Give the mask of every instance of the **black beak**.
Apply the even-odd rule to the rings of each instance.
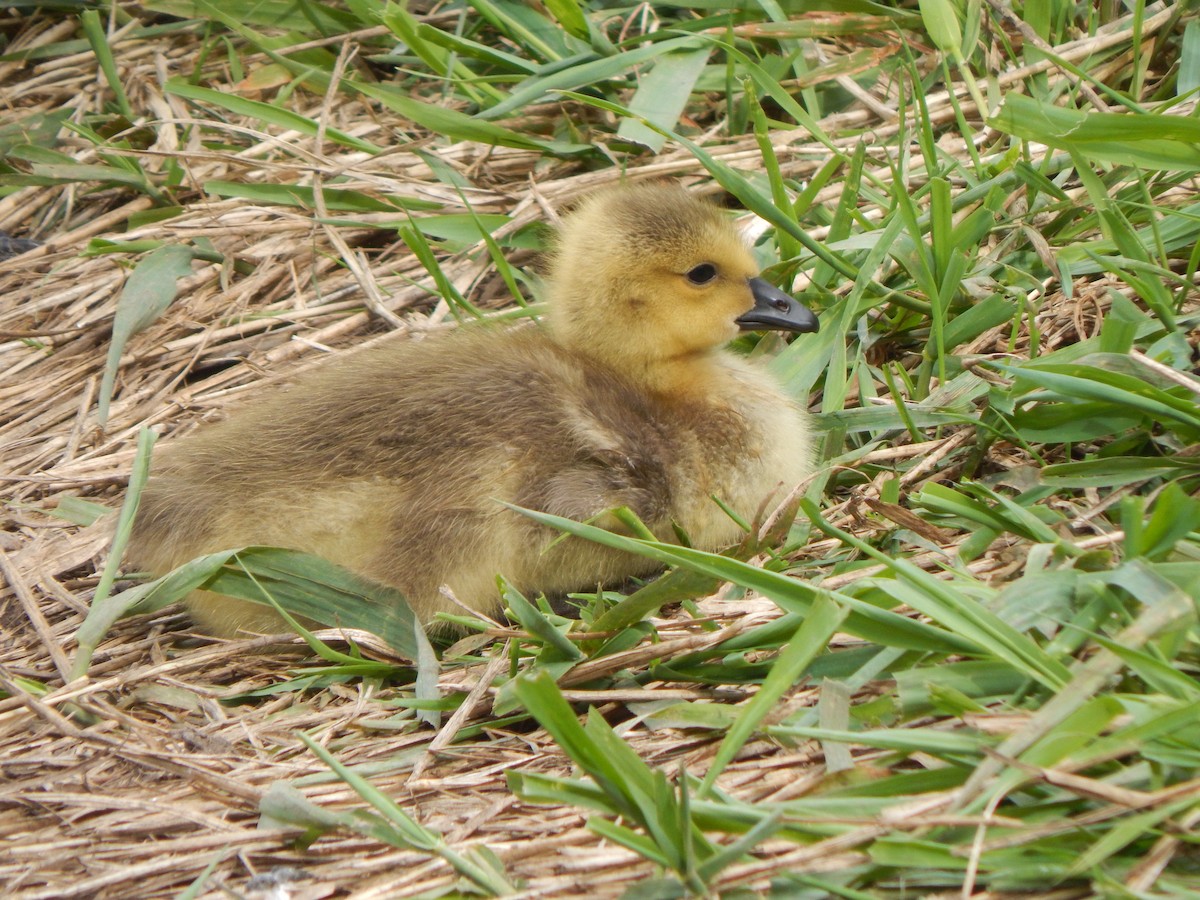
[[[748,281],[755,303],[754,308],[735,320],[743,331],[758,330],[779,330],[800,333],[817,332],[819,327],[818,319],[811,310],[761,277],[754,277]]]

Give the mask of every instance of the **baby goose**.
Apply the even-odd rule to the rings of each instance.
[[[765,372],[722,348],[743,329],[817,330],[817,320],[809,310],[759,277],[750,251],[720,209],[673,184],[651,184],[608,189],[585,200],[564,222],[548,280],[548,327],[464,327],[452,335],[369,350],[299,378],[291,388],[251,402],[230,417],[169,449],[143,493],[130,556],[137,565],[159,574],[204,553],[256,543],[312,552],[403,593],[422,622],[455,607],[438,589],[444,584],[466,606],[490,613],[498,612],[497,572],[523,591],[563,594],[654,572],[655,562],[573,538],[555,543],[556,533],[502,506],[496,499],[582,521],[627,505],[663,540],[673,540],[674,521],[698,548],[716,549],[737,541],[741,531],[713,500],[713,495],[747,517],[781,484],[788,489],[811,471],[810,440],[804,413]],[[218,635],[282,629],[278,616],[266,607],[198,590],[188,603],[201,628]]]

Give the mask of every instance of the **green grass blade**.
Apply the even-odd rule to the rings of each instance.
[[[751,736],[785,692],[794,685],[804,670],[826,646],[848,613],[831,599],[822,596],[813,603],[811,610],[790,641],[785,645],[756,695],[745,708],[722,742],[697,792],[699,797],[705,797],[711,792],[719,775]]]
[[[194,254],[190,248],[177,245],[168,245],[153,251],[139,262],[129,277],[118,299],[111,339],[99,393],[98,418],[102,427],[107,423],[111,398],[121,357],[130,338],[150,325],[166,310],[177,294],[177,280],[191,273],[191,264]]]
[[[711,48],[683,49],[668,53],[657,59],[649,72],[643,75],[629,105],[631,112],[667,131],[674,130],[699,77],[711,55]],[[646,127],[636,118],[625,118],[618,127],[617,136],[643,145],[656,153],[661,150],[667,139],[663,132]]]
[[[197,102],[208,103],[238,115],[258,120],[284,130],[294,130],[304,135],[315,136],[320,132],[320,124],[314,120],[272,104],[198,86],[177,78],[168,81],[164,88],[166,92]],[[327,126],[324,131],[325,138],[341,145],[373,154],[379,153],[382,149],[369,142],[348,134],[334,127]]]
[[[71,670],[72,680],[86,675],[96,648],[114,622],[141,598],[127,596],[123,593],[113,596],[111,591],[133,528],[142,492],[149,476],[151,453],[156,437],[148,428],[139,430],[137,447],[124,502],[119,513],[112,545],[86,617],[74,636],[78,646]]]
[[[106,81],[113,92],[118,108],[123,116],[128,120],[134,119],[135,115],[120,78],[117,65],[108,42],[108,36],[101,21],[99,12],[93,8],[81,12],[80,19],[84,32],[105,76]]]
[[[394,801],[353,770],[339,762],[326,748],[303,732],[299,732],[298,737],[308,748],[336,773],[338,777],[381,814],[399,840],[396,844],[432,853],[442,858],[487,896],[504,896],[515,892],[515,888],[501,870],[490,864],[488,857],[478,853],[461,854],[451,849],[441,835],[421,826]],[[338,824],[349,825],[353,820],[338,816]],[[354,830],[362,830],[361,825]]]

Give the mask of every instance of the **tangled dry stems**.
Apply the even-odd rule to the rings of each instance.
[[[326,835],[305,852],[290,848],[296,830],[259,828],[259,800],[272,781],[293,781],[321,806],[352,807],[362,802],[301,745],[294,732],[307,729],[455,847],[486,843],[530,896],[619,894],[633,879],[654,874],[647,862],[595,836],[578,809],[525,806],[505,786],[509,769],[568,775],[572,767],[543,731],[490,729],[486,686],[466,722],[486,724],[478,739],[429,751],[435,732],[397,729],[388,691],[361,681],[229,707],[221,698],[275,683],[309,656],[305,647],[273,637],[225,643],[190,637],[177,610],[122,621],[103,644],[86,679],[65,683],[75,638],[108,548],[109,522],[82,528],[49,514],[67,496],[118,507],[139,429],[149,424],[169,441],[259,385],[372,343],[450,326],[449,310],[411,250],[376,220],[219,198],[205,188],[217,181],[319,185],[337,175],[338,186],[387,197],[437,201],[445,212],[506,213],[513,232],[619,175],[616,169],[590,171],[531,152],[464,143],[445,145],[361,99],[313,100],[305,115],[394,151],[372,156],[297,133],[262,134],[250,120],[198,121],[192,108],[161,88],[167,74],[186,70],[195,47],[169,36],[139,41],[118,34],[111,43],[134,108],[154,111],[153,140],[135,156],[153,174],[180,167],[183,211],[171,219],[124,227],[156,206],[151,197],[114,186],[37,185],[0,199],[0,231],[39,238],[41,248],[0,263],[0,448],[5,506],[0,562],[6,586],[0,598],[0,689],[0,886],[13,899],[173,897],[214,860],[220,860],[206,898],[281,864],[305,868],[304,896],[394,897],[448,888],[456,878],[445,863],[357,836]],[[128,274],[123,256],[84,253],[96,239],[208,243],[223,260],[250,264],[237,274],[225,263],[197,263],[171,308],[127,347],[108,426],[97,425],[96,404],[115,303]],[[100,109],[103,89],[92,53],[38,63],[0,63],[8,105],[24,113]],[[721,789],[749,803],[802,796],[824,777],[817,745],[749,744],[721,779]],[[763,889],[777,871],[841,869],[862,862],[862,845],[895,824],[865,821],[848,834],[804,848],[782,840],[760,846],[756,860],[727,870],[721,884]],[[1054,289],[1037,301],[1042,348],[1066,345],[1090,334],[1116,283],[1101,276],[1070,302]],[[623,736],[649,762],[704,771],[716,744],[683,730],[628,727]],[[711,644],[778,613],[773,604],[707,602],[720,631],[700,632],[668,619],[659,622],[664,637]],[[484,253],[476,249],[441,261],[447,277],[480,307],[502,310],[508,300]],[[967,431],[948,429],[935,439],[878,452],[929,460],[904,485],[956,476]],[[863,508],[897,516],[872,481],[827,511],[832,522],[866,537],[884,525]],[[896,127],[884,97],[825,123],[832,135],[873,128],[881,161]],[[825,150],[797,130],[772,135],[785,174],[800,179],[820,166]],[[697,161],[680,150],[634,163],[630,178],[677,176],[711,190]],[[43,18],[19,34],[10,51],[64,40],[75,23]],[[426,147],[480,186],[461,193],[446,187],[412,149]],[[574,691],[569,699],[591,702],[618,721],[638,702],[638,693]],[[759,151],[750,137],[713,141],[711,152],[734,166],[755,166]],[[748,693],[651,683],[643,698],[744,697]],[[968,350],[978,356],[1023,352],[1003,326],[981,335]],[[978,576],[1002,579],[1014,569],[998,545],[972,566]],[[217,152],[200,144],[216,128],[253,141],[237,151]],[[472,690],[482,673],[480,667],[446,673],[446,690]],[[998,443],[989,450],[998,469],[1025,464],[1022,450]],[[78,137],[65,147],[83,164],[97,162],[95,145]],[[928,98],[933,121],[955,115],[945,95]],[[644,667],[660,646],[604,664]],[[791,706],[813,702],[813,687],[800,684],[787,699]],[[950,552],[960,536],[934,531],[924,535]],[[902,824],[915,830],[938,821],[933,809]],[[815,541],[803,554],[816,562],[833,544]],[[558,105],[525,112],[531,130]],[[1081,59],[1104,35],[1062,53]],[[930,551],[913,559],[934,570],[939,554]],[[1164,11],[1146,20],[1146,34],[1166,19]],[[1013,85],[1029,73],[1013,70],[1000,79]],[[994,728],[1017,727],[998,715]],[[1044,896],[1082,896],[1067,889]]]

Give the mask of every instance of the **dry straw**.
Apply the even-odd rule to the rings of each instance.
[[[156,221],[152,196],[122,185],[83,181],[29,186],[0,198],[0,231],[39,239],[41,247],[0,263],[0,494],[6,502],[0,541],[0,634],[0,893],[11,899],[176,897],[209,866],[216,868],[200,896],[219,897],[223,883],[245,893],[249,874],[290,864],[307,872],[288,897],[388,898],[448,890],[458,877],[444,861],[343,831],[324,836],[304,852],[290,846],[298,830],[260,827],[259,802],[273,781],[297,783],[310,801],[332,809],[361,807],[363,801],[297,740],[303,729],[457,849],[490,847],[524,896],[615,896],[656,868],[589,830],[580,808],[527,806],[508,789],[506,772],[571,775],[573,766],[543,731],[491,724],[494,665],[450,669],[443,690],[472,692],[451,727],[483,726],[464,744],[396,718],[392,691],[362,679],[225,706],[220,699],[276,684],[312,656],[302,643],[263,638],[229,643],[190,639],[178,608],[121,621],[98,650],[87,678],[64,684],[81,624],[108,548],[108,518],[85,527],[51,514],[68,497],[118,507],[141,427],[154,427],[166,444],[259,386],[377,342],[452,327],[450,309],[412,248],[381,224],[398,216],[345,212],[331,202],[330,188],[439,206],[440,213],[508,214],[511,235],[621,174],[528,150],[441,139],[362,96],[297,93],[290,108],[320,125],[317,135],[266,127],[251,115],[199,121],[197,107],[163,88],[169,75],[193,70],[201,46],[189,30],[142,35],[130,23],[110,31],[108,45],[145,140],[127,155],[153,178],[176,170],[183,210]],[[776,605],[755,596],[726,601],[702,600],[691,616],[657,620],[662,640],[595,661],[563,684],[568,698],[621,719],[650,700],[742,700],[755,688],[651,683],[588,692],[587,681],[719,643],[779,615]],[[109,91],[93,51],[39,58],[36,51],[78,35],[74,18],[0,13],[9,56],[0,61],[3,106],[25,118],[72,108],[74,121],[103,108]],[[107,426],[98,425],[97,407],[116,301],[129,277],[128,255],[87,252],[96,241],[185,243],[211,248],[211,261],[194,261],[174,303],[123,349]],[[722,873],[717,885],[762,890],[778,872],[833,872],[863,864],[868,843],[885,833],[983,821],[954,811],[948,794],[902,820],[862,821],[838,836],[805,846],[774,838]],[[1115,294],[1132,292],[1115,278],[1097,274],[1067,299],[1053,280],[1027,298],[1033,313],[1015,333],[1008,323],[983,331],[960,354],[978,359],[1022,356],[1034,326],[1042,353],[1092,335]],[[719,787],[747,805],[802,796],[817,785],[823,753],[815,741],[748,742],[720,778]],[[883,498],[886,476],[845,491],[825,512],[828,521],[866,540],[898,523],[919,532],[927,548],[911,560],[934,574],[966,534],[925,523]],[[968,459],[970,428],[950,426],[873,450],[854,466],[908,464],[903,489],[954,479]],[[899,95],[880,88],[820,125],[849,151],[866,132],[865,168],[885,179],[900,124]],[[620,730],[641,759],[703,774],[718,745],[702,732],[641,728],[631,719]],[[481,244],[439,260],[445,279],[488,316],[508,308],[509,295]],[[769,138],[783,174],[800,182],[820,171],[829,150],[803,129],[777,130]],[[678,176],[708,192],[714,185],[694,155],[669,143],[660,155],[631,160],[628,178]],[[213,192],[216,184],[305,186],[315,191],[313,208],[258,203]],[[728,138],[713,130],[703,143],[716,160],[747,171],[761,165],[762,150],[753,135]],[[1058,46],[1058,58],[1079,63],[1110,47],[1130,48],[1131,25]],[[934,126],[976,114],[966,88],[925,98]],[[1020,565],[1001,540],[969,567],[984,583],[1005,578]],[[1009,91],[1031,77],[1068,78],[1053,59],[994,73],[993,89]],[[512,128],[538,134],[562,115],[559,103],[527,107]],[[57,148],[79,165],[109,165],[91,140],[70,136]],[[1154,7],[1139,24],[1142,42],[1173,20],[1170,8]],[[790,690],[778,715],[816,702],[814,684]],[[1029,461],[1022,449],[999,443],[989,451],[996,466]],[[435,176],[430,159],[465,176],[473,186],[460,192]],[[839,543],[816,538],[798,554],[816,564]],[[373,155],[327,138],[332,130],[389,150]],[[940,152],[968,159],[961,132],[945,131]],[[865,772],[886,753],[858,749],[853,756]],[[815,200],[835,204],[841,188],[831,184]],[[1042,897],[1083,897],[1087,891],[1063,888]],[[826,581],[835,590],[865,572]]]

